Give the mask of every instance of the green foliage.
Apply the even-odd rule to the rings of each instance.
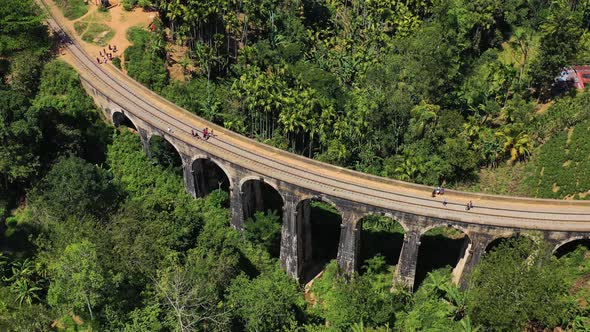
[[[280,148],[369,173],[432,185],[476,181],[478,166],[496,167],[501,161],[523,162],[533,156],[535,145],[547,139],[536,131],[533,113],[536,96],[551,97],[553,78],[562,67],[583,56],[584,6],[570,6],[561,1],[550,4],[517,0],[499,3],[486,0],[474,2],[460,0],[439,3],[353,2],[318,1],[300,3],[269,1],[255,4],[229,1],[194,3],[155,3],[165,20],[155,22],[155,33],[133,29],[128,32],[134,44],[125,57],[131,59],[129,73],[143,83],[195,113],[231,129]],[[168,26],[176,43],[187,46],[188,52],[180,62],[189,81],[167,83],[161,30]],[[187,76],[188,64],[195,64]]]
[[[113,57],[112,63],[116,68],[121,69],[122,69],[121,60],[119,57],[115,57],[114,59]]]
[[[226,111],[225,98],[228,93],[225,86],[216,84],[210,84],[205,78],[196,78],[186,82],[173,81],[163,89],[162,95],[173,101],[178,105],[200,116],[212,121],[221,122],[227,117]]]
[[[161,233],[160,238],[155,243],[161,241],[185,248],[190,247],[195,241],[194,237],[202,225],[198,212],[200,207],[185,190],[177,174],[156,164],[152,164],[142,150],[139,138],[131,133],[125,131],[116,135],[113,144],[109,149],[107,161],[110,166],[115,180],[130,195],[130,201],[138,204],[129,204],[121,211],[120,222],[127,225],[130,237],[133,233],[133,228],[128,228],[136,222],[139,217],[144,222],[137,224],[138,229],[148,232],[143,239],[149,244],[150,238],[149,233],[156,234]],[[169,224],[156,223],[150,224],[151,220],[156,221],[167,220]],[[162,235],[162,228],[168,230]]]
[[[151,32],[138,28],[130,28],[126,35],[133,44],[125,50],[124,54],[127,73],[132,77],[149,88],[156,91],[162,91],[168,82],[168,74],[163,54],[164,45],[163,36],[158,32]]]
[[[83,16],[87,13],[88,9],[88,4],[83,0],[57,0],[56,2],[62,10],[65,17],[71,20],[74,20]]]
[[[86,215],[103,216],[108,213],[110,209],[116,208],[117,188],[113,185],[111,176],[108,172],[77,157],[60,158],[30,195],[31,204],[41,213],[47,217],[59,220],[72,216],[80,218]]]
[[[74,25],[75,30],[81,37],[86,42],[95,44],[99,46],[106,46],[111,39],[114,35],[114,31],[111,28],[104,24],[95,22],[77,21]]]
[[[566,318],[565,313],[566,305],[564,297],[567,291],[565,287],[562,271],[548,249],[543,242],[537,242],[523,238],[518,238],[502,242],[496,249],[486,255],[470,276],[467,310],[475,322],[499,331],[510,331],[524,327],[527,322],[534,321],[542,326],[549,327],[557,326]]]
[[[232,277],[238,260],[234,255],[210,256],[189,253],[185,266],[175,263],[160,270],[158,274],[158,280],[156,285],[158,296],[163,304],[165,319],[165,324],[174,330],[181,330],[193,326],[203,326],[206,330],[220,331],[227,330],[229,323],[229,314],[220,301],[220,293],[218,287],[223,287],[226,279]]]
[[[264,273],[255,278],[250,281],[245,275],[240,275],[234,280],[229,288],[229,305],[234,311],[237,319],[243,324],[246,331],[274,331],[285,330],[297,325],[297,319],[304,305],[303,300],[298,293],[299,290],[297,284],[282,271],[276,269],[270,273]]]
[[[182,172],[182,161],[179,152],[169,141],[160,136],[154,136],[150,138],[150,150],[151,158],[157,163],[163,167],[180,173]]]
[[[587,157],[590,152],[590,121],[587,120],[578,124],[567,132],[562,132],[555,135],[546,143],[541,147],[539,155],[532,167],[534,171],[533,176],[525,181],[532,189],[534,195],[538,197],[555,198],[573,197],[578,198],[583,198],[582,194],[590,189],[590,183],[588,179],[588,168],[590,165]]]
[[[368,327],[376,327],[386,325],[393,326],[395,321],[395,313],[405,309],[407,302],[407,294],[391,292],[391,269],[387,269],[383,257],[378,256],[367,261],[366,271],[362,276],[356,275],[349,280],[339,275],[336,263],[332,262],[327,266],[322,276],[315,280],[311,290],[316,298],[318,303],[313,311],[326,320],[328,324],[336,330],[348,330],[353,324],[361,322]]]
[[[82,241],[84,242],[68,245],[60,258],[54,264],[50,266],[51,276],[51,282],[47,296],[49,304],[54,307],[61,308],[65,313],[72,309],[79,313],[81,313],[87,310],[90,318],[93,319],[93,308],[97,306],[102,300],[102,292],[106,282],[97,258],[96,246],[89,241]]]
[[[401,314],[399,318],[401,322],[400,327],[405,331],[418,331],[425,330],[444,331],[448,330],[467,331],[476,331],[480,328],[474,324],[469,316],[464,313],[467,307],[466,300],[466,293],[458,289],[458,287],[451,282],[451,276],[450,269],[440,269],[433,272],[429,273],[427,277],[412,299],[414,304],[410,310]]]
[[[449,331],[508,330],[530,325],[584,330],[588,325],[588,309],[575,303],[588,301],[588,290],[579,286],[589,268],[585,253],[579,250],[557,261],[535,244],[515,244],[489,254],[471,278],[471,289],[464,293],[450,282],[450,269],[432,271],[415,294],[391,286],[396,242],[403,243],[401,225],[385,217],[371,216],[363,219],[363,231],[372,250],[365,259],[361,274],[345,279],[332,261],[303,298],[301,287],[280,270],[277,258],[280,225],[277,213],[256,213],[241,234],[229,226],[228,194],[217,190],[204,199],[194,199],[184,191],[176,151],[154,139],[150,161],[135,134],[102,126],[91,99],[85,93],[75,72],[62,62],[48,62],[49,38],[34,2],[8,0],[0,10],[0,220],[9,215],[16,202],[27,202],[8,217],[0,261],[0,329],[8,331],[45,331],[53,322],[68,330],[141,331],[201,330],[414,331],[430,330]],[[554,106],[538,110],[538,101],[553,97],[552,78],[563,66],[588,57],[588,6],[581,4],[483,0],[403,3],[396,1],[129,1],[124,6],[157,7],[161,16],[152,33],[139,26],[127,31],[133,45],[124,53],[127,72],[142,83],[194,113],[275,146],[365,172],[429,184],[474,181],[478,167],[495,167],[504,162],[529,162],[538,196],[563,196],[589,190],[587,181],[588,94],[559,98]],[[169,81],[167,69],[175,60],[166,53],[168,41],[187,47],[182,61],[186,82]],[[336,209],[325,203],[311,202],[312,214],[323,220],[340,220]],[[82,15],[88,8],[82,1],[59,1],[68,16]],[[99,32],[89,18],[75,26],[93,40]],[[453,238],[458,245],[463,234],[439,228],[428,234]],[[419,264],[438,262],[442,256],[438,250]]]
[[[26,53],[20,53],[10,58],[15,67],[13,67],[14,80],[7,86],[0,89],[0,104],[2,108],[0,115],[0,175],[3,179],[0,187],[16,185],[28,185],[40,178],[59,155],[75,154],[99,163],[104,159],[105,144],[108,140],[108,127],[100,121],[91,99],[85,93],[80,84],[79,78],[71,68],[64,63],[56,61],[45,64],[41,61],[33,65],[38,58],[30,58],[36,49],[32,49]]]
[[[279,217],[276,211],[272,210],[265,213],[261,211],[257,211],[253,217],[245,221],[245,235],[248,240],[263,247],[272,254],[278,257],[280,246],[281,229],[282,225]]]
[[[583,30],[581,27],[583,12],[574,10],[566,1],[556,1],[551,3],[548,14],[546,18],[540,27],[541,33],[541,42],[539,54],[534,60],[531,66],[533,81],[534,85],[538,90],[539,95],[546,98],[550,91],[552,80],[561,68],[570,64],[575,57],[578,49],[578,42],[582,36]]]
[[[8,287],[0,287],[0,327],[3,331],[14,332],[45,331],[51,323],[53,314],[49,308],[41,304],[23,305],[19,305],[15,294],[10,291]]]
[[[108,142],[110,131],[100,118],[91,98],[86,93],[82,87],[77,73],[68,65],[60,61],[54,61],[47,64],[43,70],[39,92],[34,100],[30,111],[37,120],[43,136],[42,148],[39,154],[43,157],[42,161],[46,165],[58,155],[64,155],[68,153],[72,153],[96,162],[104,161],[105,146]]]
[[[588,119],[589,119],[589,114],[587,111],[587,106],[590,101],[590,93],[580,93],[575,96],[568,96],[558,99],[555,104],[550,107],[545,113],[537,117],[533,124],[535,130],[540,140],[544,141],[563,130],[574,127],[579,123]]]
[[[126,11],[128,11],[132,10],[137,3],[139,1],[135,0],[124,0],[121,2],[123,7]]]
[[[41,55],[49,50],[49,40],[46,27],[43,23],[43,15],[40,15],[40,10],[33,1],[29,0],[23,1],[11,0],[3,1],[3,5],[0,11],[0,56],[9,56],[26,49],[31,51],[37,56]]]
[[[367,216],[362,219],[363,224],[362,225],[363,231],[381,232],[398,233],[403,234],[404,230],[400,223],[397,222],[388,217],[372,214]]]

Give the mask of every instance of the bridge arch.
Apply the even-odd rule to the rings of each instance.
[[[150,133],[147,137],[147,145],[149,148],[149,156],[163,166],[171,168],[178,172],[182,172],[183,160],[180,150],[173,141],[166,137],[166,135],[162,135],[158,133]]]
[[[512,239],[524,238],[528,239],[532,241],[534,239],[530,239],[527,235],[521,233],[515,232],[514,233],[501,236],[495,238],[488,243],[485,249],[485,253],[489,253],[490,252],[500,245],[502,242],[511,240]]]
[[[296,203],[296,217],[298,244],[297,248],[299,261],[298,268],[298,274],[303,282],[308,282],[320,272],[322,271],[329,261],[337,258],[341,232],[343,211],[331,200],[322,195],[307,195]]]
[[[257,211],[261,211],[265,212],[269,210],[276,212],[282,221],[282,213],[285,200],[283,195],[274,182],[275,181],[266,181],[263,177],[257,176],[248,176],[241,179],[239,184],[242,195],[242,202],[243,206],[244,220],[252,217]]]
[[[406,234],[408,230],[407,226],[402,222],[389,215],[374,213],[370,213],[362,216],[357,222],[357,228],[361,230],[359,267],[361,273],[365,271],[364,266],[366,261],[380,254],[384,259],[387,266],[398,265],[399,259]]]
[[[123,112],[125,111],[113,111],[112,114],[111,120],[114,126],[118,128],[122,125],[128,127],[137,131],[139,129],[138,128],[134,120],[130,119],[132,118]]]
[[[420,235],[421,237],[430,231],[437,228],[451,228],[460,232],[468,236],[468,230],[460,226],[452,224],[443,224],[445,225],[437,224],[431,224],[426,227],[422,228],[421,231]]]
[[[562,241],[556,244],[552,250],[552,252],[555,256],[559,258],[577,249],[578,246],[582,245],[589,249],[590,249],[590,235],[582,235],[578,236],[575,236]]]
[[[265,181],[264,178],[253,176],[247,176],[240,180],[239,185],[241,198],[244,227],[246,233],[246,237],[264,246],[272,257],[279,258],[280,254],[282,229],[283,223],[283,210],[285,205],[285,201],[282,194],[274,183]],[[262,212],[262,216],[257,213]]]
[[[467,230],[462,227],[451,224],[434,224],[422,229],[420,235],[420,242],[416,266],[416,276],[413,289],[417,289],[427,276],[429,272],[449,266],[453,269],[453,275],[461,271],[472,245],[472,241]]]
[[[335,201],[324,195],[312,194],[307,194],[300,197],[296,205],[298,206],[303,202],[307,200],[311,201],[322,202],[328,204],[338,211],[338,213],[342,215],[344,212]]]
[[[196,197],[204,197],[213,191],[219,189],[223,191],[229,192],[233,184],[228,171],[224,165],[216,160],[206,155],[196,155],[191,158],[190,165],[190,169],[193,174],[193,178]]]

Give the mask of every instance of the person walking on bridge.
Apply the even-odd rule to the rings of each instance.
[[[212,131],[210,131],[208,127],[205,127],[203,130],[203,137],[206,141],[207,140],[212,136]]]

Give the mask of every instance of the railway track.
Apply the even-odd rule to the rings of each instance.
[[[528,229],[571,231],[590,231],[590,203],[552,200],[531,199],[447,191],[448,203],[444,209],[440,200],[429,198],[432,188],[363,174],[288,153],[265,145],[224,129],[196,116],[166,100],[124,75],[111,72],[95,62],[86,52],[74,34],[73,38],[60,23],[60,19],[43,0],[39,0],[49,14],[48,24],[54,32],[61,36],[75,61],[74,66],[82,78],[97,90],[124,108],[135,117],[165,132],[168,127],[172,129],[169,135],[212,155],[264,175],[326,195],[359,202],[381,208],[475,224]],[[195,141],[190,130],[205,127],[214,128],[218,136],[208,141]],[[464,211],[465,202],[473,200],[476,206],[472,211]]]

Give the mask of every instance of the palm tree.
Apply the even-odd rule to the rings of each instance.
[[[466,293],[460,290],[455,284],[451,283],[446,283],[443,287],[445,294],[445,298],[453,307],[455,321],[461,319],[465,317],[465,312],[467,307],[467,303]]]
[[[33,300],[41,300],[37,294],[42,288],[36,286],[29,281],[25,279],[19,279],[10,285],[10,289],[16,296],[17,302],[21,305],[25,302],[30,305],[32,304]]]
[[[502,130],[497,132],[496,135],[498,137],[503,141],[503,147],[504,153],[509,153],[510,157],[509,162],[511,163],[518,160],[523,161],[529,156],[532,150],[533,146],[532,140],[528,134],[521,128],[522,126],[513,125],[511,126],[507,126]]]
[[[4,277],[4,281],[10,283],[9,289],[16,295],[16,299],[20,306],[24,302],[31,304],[35,300],[39,300],[39,296],[37,294],[42,288],[36,286],[33,276],[35,274],[36,270],[31,260],[28,258],[22,261],[15,261],[12,265],[12,275],[8,278]]]
[[[420,175],[426,173],[425,161],[422,157],[410,156],[406,155],[404,159],[399,166],[394,169],[394,174],[397,179],[404,181],[411,181],[416,179]]]
[[[440,110],[440,106],[426,103],[424,100],[420,104],[415,106],[411,111],[410,130],[416,138],[422,138],[425,134],[427,127],[432,124],[436,123]]]

